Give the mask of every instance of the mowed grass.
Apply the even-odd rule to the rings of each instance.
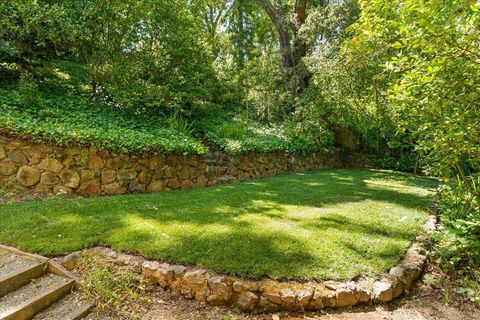
[[[218,272],[256,278],[266,276],[277,279],[307,280],[312,279],[351,279],[362,274],[377,275],[388,270],[401,258],[411,241],[421,230],[436,183],[433,179],[421,178],[401,173],[358,169],[354,170],[323,170],[302,174],[293,174],[248,182],[193,190],[163,192],[156,194],[90,198],[52,199],[21,204],[0,204],[0,241],[26,250],[48,255],[64,254],[94,245],[108,245],[115,249],[140,253],[144,256],[174,263],[196,265]]]

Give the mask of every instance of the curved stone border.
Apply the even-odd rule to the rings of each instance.
[[[422,234],[418,236],[409,248],[401,261],[380,279],[370,279],[366,278],[356,281],[340,282],[332,281],[300,283],[291,281],[284,282],[267,279],[256,281],[246,280],[236,277],[219,275],[197,267],[187,267],[154,261],[150,261],[138,256],[118,253],[109,248],[99,247],[91,249],[118,263],[131,266],[139,272],[143,273],[149,283],[158,285],[174,295],[181,295],[189,299],[194,299],[218,306],[223,305],[236,307],[244,311],[257,311],[270,312],[284,310],[288,311],[297,310],[309,310],[313,311],[325,308],[337,308],[348,307],[360,304],[370,304],[388,302],[398,297],[411,288],[414,282],[422,273],[426,260],[426,254],[425,247],[428,242],[428,236],[436,228],[436,215],[429,215]],[[64,258],[64,265],[68,265],[74,253]]]

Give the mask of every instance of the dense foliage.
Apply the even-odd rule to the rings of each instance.
[[[147,0],[13,0],[0,2],[0,130],[54,140],[59,143],[81,143],[123,151],[145,152],[155,150],[185,153],[205,153],[209,142],[235,153],[259,150],[296,152],[323,151],[336,147],[364,153],[367,166],[425,173],[458,183],[445,187],[439,194],[440,215],[444,229],[438,235],[438,257],[443,265],[456,266],[465,265],[478,266],[479,219],[478,215],[480,152],[480,2],[475,0],[183,0],[174,2]]]

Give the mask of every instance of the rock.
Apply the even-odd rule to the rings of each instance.
[[[270,302],[275,304],[280,305],[282,304],[282,299],[279,292],[270,292],[266,291],[268,292],[263,292],[265,293],[261,296]]]
[[[163,190],[163,182],[160,180],[154,180],[148,185],[147,190],[149,192],[157,192]]]
[[[233,291],[236,292],[253,291],[251,292],[257,291],[259,290],[259,286],[258,282],[254,281],[242,280],[236,280],[235,282],[234,280],[232,287],[233,287]]]
[[[52,159],[48,158],[43,160],[38,164],[37,168],[43,170],[50,171],[58,174],[63,168],[64,167],[62,163],[56,159]]]
[[[259,297],[254,293],[249,291],[244,292],[240,293],[239,297],[237,301],[237,306],[243,311],[250,311],[254,310],[256,306],[257,306],[259,301]]]
[[[76,192],[79,194],[87,196],[91,196],[99,193],[101,189],[100,186],[100,180],[98,179],[94,179],[89,181],[82,183]]]
[[[59,183],[59,179],[57,175],[52,172],[46,171],[41,174],[40,183],[43,185],[51,186],[58,185]]]
[[[81,171],[81,175],[80,182],[82,183],[90,181],[98,177],[99,176],[99,172],[98,171],[90,170],[83,170]]]
[[[138,175],[138,181],[143,184],[148,185],[151,181],[151,177],[147,170],[142,170]]]
[[[16,150],[11,150],[6,153],[8,158],[13,162],[22,165],[24,165],[28,164],[28,160],[26,156],[20,151]]]
[[[358,298],[354,291],[347,288],[343,288],[336,291],[336,296],[335,307],[345,307],[352,306],[358,303]]]
[[[280,304],[278,304],[274,303],[267,298],[264,293],[260,298],[258,306],[261,311],[264,312],[272,312],[276,311],[280,309]]]
[[[72,188],[74,189],[79,187],[80,183],[80,178],[79,174],[75,171],[67,169],[63,169],[60,173],[60,178],[63,184],[67,187]]]
[[[190,176],[190,168],[187,166],[182,166],[180,170],[178,172],[178,176],[180,180],[187,180]]]
[[[117,172],[114,170],[110,169],[106,169],[102,171],[101,176],[101,180],[102,184],[108,184],[114,182],[117,178]]]
[[[0,175],[7,176],[8,176],[12,175],[16,173],[18,169],[18,166],[14,163],[7,160],[3,160],[5,161],[0,161]]]
[[[335,306],[336,297],[335,296],[335,291],[329,289],[323,286],[317,286],[314,291],[313,297],[311,299],[307,307],[308,310],[318,310],[322,309],[326,307],[331,307]]]
[[[54,194],[70,194],[72,191],[69,187],[63,186],[54,186],[53,189]]]
[[[187,296],[191,296],[195,297],[198,301],[205,301],[207,296],[209,295],[209,288],[207,282],[209,275],[206,270],[200,269],[194,269],[196,270],[189,271],[185,273],[183,280],[182,294]]]
[[[119,169],[117,173],[117,178],[119,182],[119,183],[123,184],[126,182],[127,182],[131,181],[135,179],[137,175],[136,171],[132,169]]]
[[[164,176],[168,178],[170,178],[174,177],[175,173],[175,169],[169,166],[165,166],[163,169]]]
[[[291,310],[295,308],[295,306],[296,296],[294,291],[290,289],[285,289],[280,291],[280,296],[282,300],[282,308],[286,310]]]
[[[216,277],[209,278],[207,282],[211,292],[211,295],[207,298],[207,302],[213,305],[223,305],[231,299],[233,290],[232,287],[233,280],[230,278],[222,276],[214,276]]]
[[[16,177],[18,182],[27,187],[33,186],[39,182],[41,173],[38,169],[32,167],[24,166],[18,170]]]
[[[170,265],[166,263],[162,263],[164,264],[160,264],[155,273],[155,277],[158,283],[162,288],[166,288],[173,282],[174,278],[174,272]]]
[[[0,160],[2,160],[6,158],[7,157],[5,151],[4,147],[1,145],[0,146]]]
[[[80,251],[76,251],[76,252],[71,253],[64,257],[62,263],[65,268],[70,271],[77,268],[80,260],[82,256],[82,254]]]
[[[166,183],[166,187],[170,189],[178,189],[180,186],[180,184],[177,178],[175,177],[173,178],[167,179]]]
[[[104,184],[101,188],[103,193],[109,195],[115,195],[127,193],[128,190],[116,182],[105,185]]]
[[[128,191],[130,191],[132,193],[141,193],[145,192],[145,186],[139,183],[138,181],[134,180],[135,181],[131,181],[128,185]]]
[[[154,261],[145,261],[142,265],[142,272],[144,275],[146,279],[149,284],[153,284],[157,282],[157,278],[155,274],[160,265],[158,262]]]
[[[376,301],[385,302],[391,301],[393,298],[393,284],[391,280],[387,278],[384,278],[380,280],[375,282],[373,288],[373,296]]]
[[[197,179],[196,184],[194,184],[198,187],[205,187],[207,183],[207,179],[204,175],[200,175]]]
[[[313,291],[304,289],[306,290],[301,290],[296,293],[296,304],[300,306],[302,309],[306,307],[310,301],[313,295]]]
[[[90,153],[88,159],[88,163],[87,168],[91,170],[100,170],[104,168],[105,166],[105,164],[103,160],[97,155],[93,153]]]
[[[195,185],[189,180],[184,180],[183,182],[182,180],[181,187],[183,189],[189,189],[194,187]]]

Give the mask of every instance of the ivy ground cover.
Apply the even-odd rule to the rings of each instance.
[[[115,196],[111,197],[63,199],[59,198],[16,204],[0,204],[0,242],[47,255],[63,254],[94,245],[108,245],[115,249],[141,253],[147,257],[179,264],[198,265],[218,272],[256,278],[267,276],[277,279],[350,279],[363,274],[375,276],[389,269],[401,258],[413,238],[419,233],[426,218],[427,209],[437,181],[396,172],[354,169],[346,170],[323,170],[302,174],[293,174],[241,183],[193,190],[169,191],[156,194]]]

